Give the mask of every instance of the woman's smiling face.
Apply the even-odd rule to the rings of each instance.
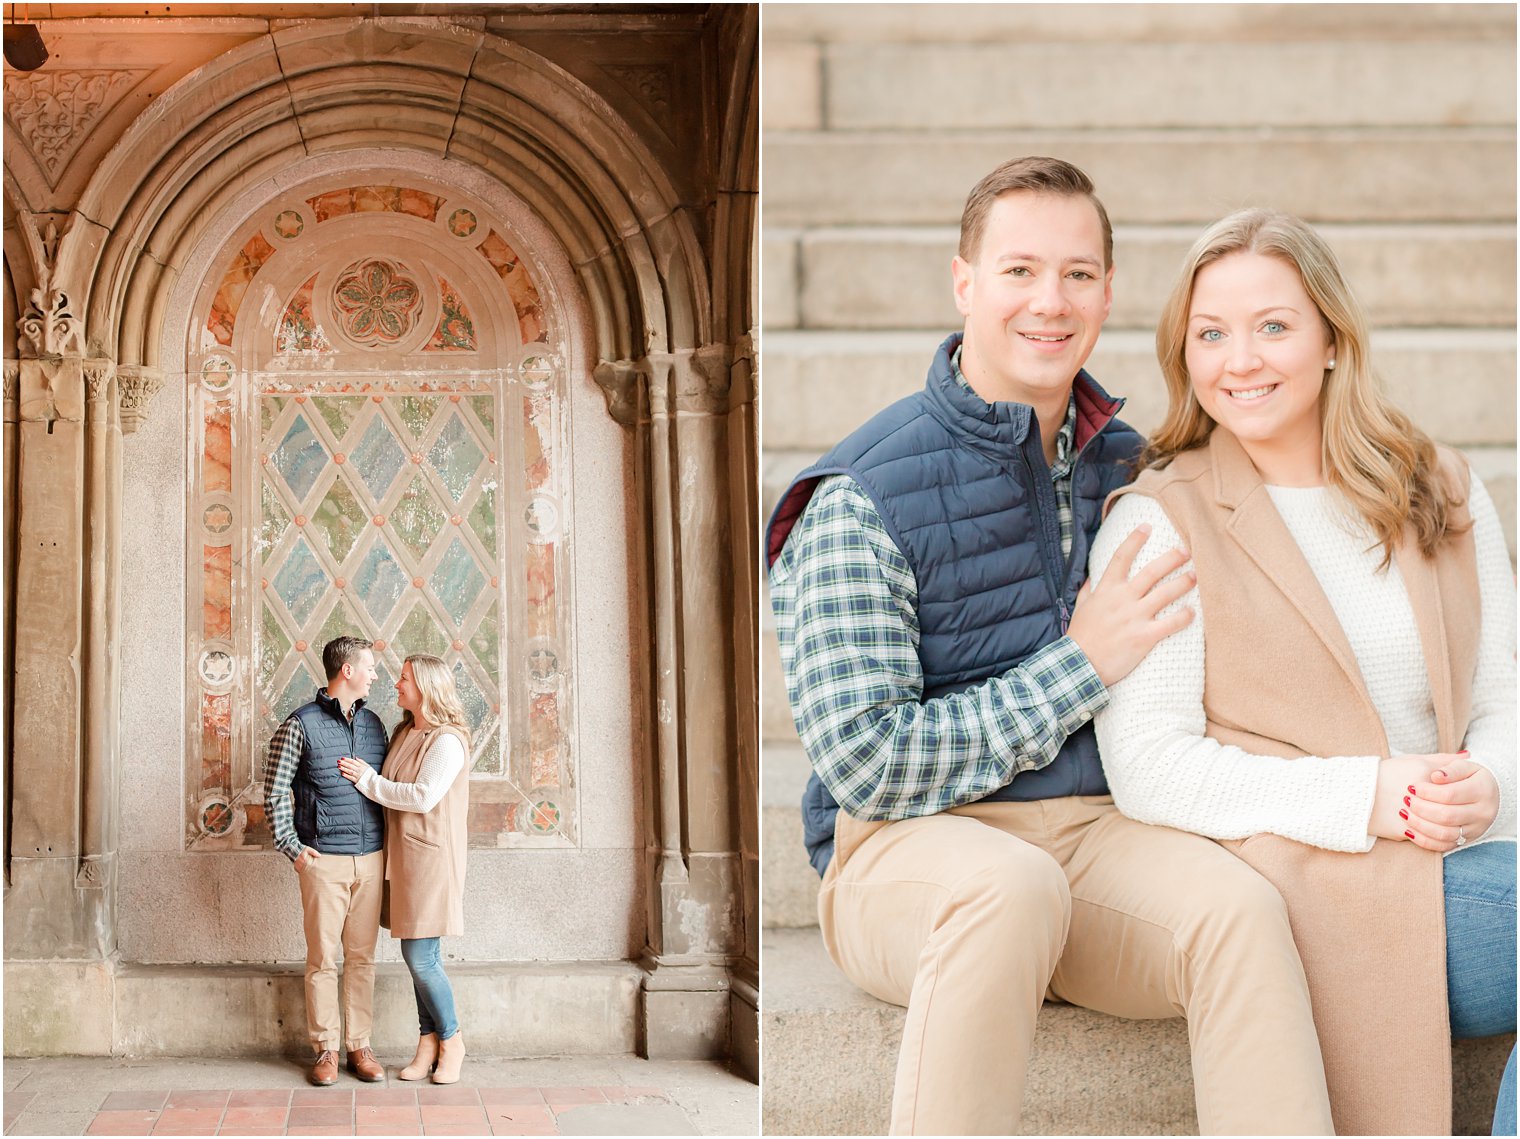
[[[1297,269],[1284,260],[1251,252],[1236,252],[1204,266],[1195,277],[1184,358],[1194,392],[1204,412],[1242,441],[1249,453],[1252,444],[1295,453],[1318,454],[1321,434],[1320,396],[1335,348],[1320,312],[1307,293]]]
[[[420,692],[414,679],[411,665],[408,661],[403,667],[395,686],[398,697],[398,706],[405,711],[410,711],[417,715],[420,708]]]

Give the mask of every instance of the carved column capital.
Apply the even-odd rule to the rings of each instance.
[[[4,416],[5,422],[16,422],[19,418],[20,361],[7,358],[4,362],[4,385],[3,390]]]
[[[28,306],[17,322],[23,356],[34,358],[84,355],[84,322],[74,313],[69,295],[59,289],[30,289]]]
[[[732,382],[733,346],[724,344],[714,344],[695,349],[690,355],[689,382],[677,383],[677,410],[721,415],[728,410]]]
[[[124,434],[134,433],[146,419],[148,405],[164,384],[166,378],[159,369],[141,365],[120,365],[115,369],[119,396],[121,429]]]
[[[88,402],[92,404],[102,403],[108,399],[110,392],[110,383],[115,370],[114,362],[107,359],[86,359],[83,363]]]
[[[603,391],[609,414],[615,421],[626,427],[634,426],[647,415],[646,384],[649,373],[648,361],[603,361],[597,364],[593,372],[593,379]]]

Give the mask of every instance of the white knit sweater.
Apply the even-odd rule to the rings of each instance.
[[[1100,752],[1116,804],[1128,817],[1224,839],[1269,832],[1330,850],[1360,852],[1372,847],[1367,827],[1375,792],[1379,756],[1279,758],[1256,755],[1204,737],[1204,619],[1196,587],[1171,607],[1192,606],[1197,616],[1187,628],[1161,641],[1134,671],[1110,688],[1110,703],[1095,719]],[[1272,501],[1314,572],[1349,640],[1393,755],[1434,753],[1438,729],[1413,613],[1396,564],[1379,573],[1380,549],[1360,522],[1349,520],[1328,488],[1267,488]],[[1502,530],[1490,497],[1474,473],[1470,489],[1482,618],[1470,724],[1463,746],[1497,778],[1502,805],[1484,840],[1515,837],[1516,813],[1515,587]],[[1153,528],[1135,568],[1181,542],[1159,502],[1138,493],[1121,497],[1094,542],[1089,574],[1099,580],[1121,540],[1143,521]]]
[[[363,774],[356,785],[361,794],[387,808],[423,814],[430,810],[443,798],[464,766],[466,758],[464,747],[458,737],[450,733],[441,733],[429,744],[414,782],[397,782],[384,778],[370,769]]]

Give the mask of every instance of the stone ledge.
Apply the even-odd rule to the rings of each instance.
[[[885,1134],[895,1060],[905,1014],[902,1009],[876,1000],[852,986],[829,960],[815,931],[767,931],[764,937],[765,983],[762,1126],[765,1134]],[[1127,1021],[1067,1005],[1047,1003],[1039,1018],[1019,1134],[1197,1134],[1186,1024],[1181,1019]],[[1455,1134],[1486,1134],[1500,1076],[1514,1036],[1454,1043]]]
[[[764,313],[769,330],[802,326],[818,329],[942,329],[960,324],[951,287],[950,265],[959,236],[955,226],[823,228],[768,234],[763,246],[765,276]],[[1513,325],[1515,308],[1515,226],[1489,223],[1437,225],[1413,223],[1406,225],[1323,225],[1316,228],[1336,253],[1373,327],[1505,327]],[[1115,303],[1105,325],[1108,332],[1131,328],[1151,331],[1189,247],[1202,231],[1201,225],[1119,227],[1114,233]]]
[[[780,332],[765,336],[766,392],[762,414],[766,450],[825,451],[885,405],[922,388],[925,372],[941,336],[940,332]],[[1387,329],[1371,334],[1373,359],[1391,399],[1436,439],[1456,446],[1513,445],[1515,439],[1516,337],[1512,329]],[[1154,337],[1149,332],[1120,330],[1102,335],[1087,368],[1107,390],[1129,397],[1122,418],[1143,432],[1155,429],[1167,402],[1155,361]]]
[[[866,18],[857,5],[837,3],[766,5],[761,13],[766,47],[788,42],[973,43],[1012,41],[1031,43],[1196,41],[1207,43],[1335,40],[1436,42],[1472,39],[1512,41],[1516,33],[1513,7],[1469,3],[1431,6],[1390,3],[1359,5],[1210,4],[1204,5],[1103,3],[1075,7],[1064,3],[1006,5],[922,3],[875,5]]]
[[[210,966],[8,961],[4,966],[4,1046],[8,1056],[105,1055],[131,1057],[186,1055],[245,1056],[307,1051],[302,965],[290,964]],[[619,1054],[635,1051],[639,989],[645,972],[629,961],[561,964],[447,964],[462,1024],[469,1027],[471,1051],[507,1057]],[[374,1045],[398,1053],[416,1042],[415,1004],[410,978],[403,966],[384,962],[376,966]]]
[[[1244,206],[1268,206],[1303,216],[1312,222],[1513,221],[1515,214],[1515,137],[1513,128],[1472,127],[1346,130],[1088,130],[1053,138],[1039,131],[897,132],[769,132],[765,141],[764,227],[810,225],[953,225],[959,220],[967,188],[1011,155],[1049,153],[1076,164],[1093,178],[1115,225],[1207,222]],[[1156,171],[1184,171],[1184,179],[1158,177]],[[1471,174],[1457,180],[1447,175],[1454,168]]]

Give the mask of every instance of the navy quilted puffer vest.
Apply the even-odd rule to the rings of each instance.
[[[1056,500],[1033,411],[1029,406],[1006,402],[989,405],[955,381],[951,360],[961,338],[957,333],[940,345],[923,390],[883,410],[795,479],[776,507],[767,532],[767,558],[773,563],[820,480],[832,474],[849,474],[873,501],[892,539],[908,560],[916,580],[925,699],[959,691],[1006,671],[1063,635],[1085,574],[1088,552],[1107,494],[1130,481],[1131,464],[1144,441],[1115,416],[1123,401],[1113,400],[1083,370],[1076,379],[1077,423],[1073,486],[1074,536],[1069,558],[1062,556]],[[1090,723],[1068,738],[1053,763],[1038,771],[1025,772],[985,799],[1022,801],[1108,793]],[[836,802],[814,775],[802,800],[805,838],[812,863],[821,875],[832,855]]]
[[[356,700],[351,724],[338,703],[322,689],[314,700],[292,713],[301,721],[306,747],[293,782],[295,828],[300,841],[324,854],[361,855],[381,850],[385,834],[382,807],[363,796],[338,770],[337,761],[341,755],[357,756],[379,772],[387,750],[387,734],[380,718]]]

